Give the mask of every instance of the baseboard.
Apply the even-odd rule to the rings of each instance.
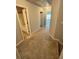
[[[39,28],[32,32],[31,34],[32,34],[40,30],[41,28],[39,26]]]
[[[55,39],[62,45],[64,44],[60,41],[58,40],[60,39]]]
[[[57,39],[52,35],[49,33],[49,35],[52,39],[57,41],[62,45],[64,44],[58,40],[60,39]]]
[[[49,32],[49,36],[53,39],[55,40],[54,35],[55,34],[51,35]]]
[[[25,40],[22,40],[15,45],[17,46]]]

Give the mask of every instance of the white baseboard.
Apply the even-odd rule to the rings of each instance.
[[[64,44],[58,40],[60,39],[57,39],[52,35],[49,33],[49,35],[52,39],[57,41],[62,45]]]
[[[17,46],[25,40],[22,40],[15,45]]]
[[[49,33],[49,36],[54,40],[55,40],[54,36]]]
[[[27,39],[31,37],[33,33],[34,33],[40,30],[41,28],[39,26],[39,28],[32,32],[30,36],[27,37]],[[22,40],[15,45],[17,46],[25,40]]]
[[[31,34],[32,34],[40,30],[41,28],[39,26],[39,28],[32,32]]]
[[[60,39],[56,39],[62,46],[64,44],[58,40]]]

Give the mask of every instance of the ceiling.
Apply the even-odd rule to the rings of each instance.
[[[47,0],[50,5],[52,4],[52,0]]]
[[[32,3],[38,6],[45,7],[46,5],[51,4],[52,0],[26,0],[29,1],[31,3]]]

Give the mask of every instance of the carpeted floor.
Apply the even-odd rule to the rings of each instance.
[[[52,37],[49,37],[48,32],[43,29],[42,29],[37,32],[32,34],[32,37],[29,39],[27,39],[19,45],[18,44],[17,48],[21,57],[21,59],[58,59],[58,43],[54,40],[50,38]]]

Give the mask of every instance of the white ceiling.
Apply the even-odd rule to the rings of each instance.
[[[26,0],[36,5],[41,6],[42,6],[42,7],[47,5],[49,3],[50,5],[52,0]]]
[[[49,4],[52,4],[52,0],[47,0]]]

